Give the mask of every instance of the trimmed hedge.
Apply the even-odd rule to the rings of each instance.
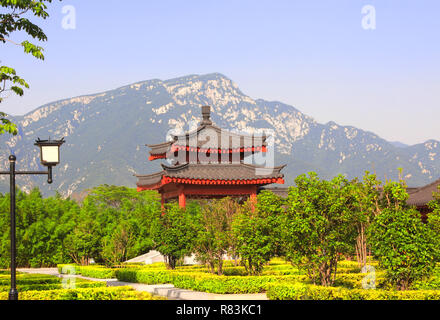
[[[434,290],[418,290],[404,291],[378,290],[348,289],[340,287],[324,287],[299,283],[293,284],[280,283],[268,285],[267,296],[270,300],[440,300],[440,291]]]
[[[95,278],[100,279],[108,279],[115,278],[115,273],[116,269],[108,268],[99,265],[95,266],[81,266],[70,264],[61,264],[57,265],[59,274],[74,274],[81,275],[85,277]]]
[[[131,282],[149,284],[172,284],[176,287],[184,289],[189,289],[211,293],[226,294],[249,293],[258,293],[266,291],[266,287],[270,283],[278,282],[282,281],[287,282],[296,282],[300,280],[304,280],[304,276],[220,276],[199,272],[195,272],[191,273],[187,272],[171,271],[155,271],[141,270],[121,269],[116,271],[116,276],[119,281]]]
[[[58,283],[38,284],[22,284],[18,283],[17,288],[19,292],[28,291],[36,291],[49,290],[62,289],[64,288],[64,284],[58,281]],[[75,288],[88,288],[105,287],[107,286],[105,282],[93,282],[91,281],[87,282],[81,281],[83,282],[75,282]],[[11,285],[2,285],[0,288],[0,292],[4,292],[9,291]],[[69,285],[69,283],[66,284]]]
[[[164,300],[166,298],[154,296],[146,292],[138,292],[128,286],[122,287],[92,288],[70,289],[51,290],[43,291],[29,291],[19,292],[19,299],[22,300]],[[0,300],[8,300],[8,292],[0,292]]]

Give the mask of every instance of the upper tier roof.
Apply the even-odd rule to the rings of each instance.
[[[172,140],[158,144],[150,144],[146,146],[151,148],[150,154],[153,156],[163,154],[169,151],[171,146],[180,147],[200,148],[202,152],[206,152],[208,150],[234,150],[234,152],[244,151],[240,149],[252,149],[247,151],[255,151],[251,148],[258,148],[257,151],[260,151],[266,147],[267,135],[252,135],[235,133],[220,128],[212,124],[210,117],[210,106],[203,106],[202,111],[203,119],[196,130],[180,135],[173,135]]]

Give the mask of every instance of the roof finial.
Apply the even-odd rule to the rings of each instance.
[[[203,125],[211,125],[212,123],[211,119],[210,118],[211,107],[209,106],[202,106],[202,113],[203,119],[201,123]]]

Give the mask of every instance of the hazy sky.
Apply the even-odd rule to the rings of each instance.
[[[341,125],[351,125],[376,133],[386,139],[412,144],[431,139],[440,139],[440,1],[408,0],[320,0],[295,1],[291,0],[201,0],[197,1],[143,0],[84,0],[55,2],[50,7],[50,18],[43,22],[35,19],[48,35],[49,41],[44,44],[46,60],[42,62],[24,54],[18,46],[1,44],[1,64],[13,67],[31,86],[22,98],[9,97],[0,106],[1,110],[14,115],[24,114],[46,103],[65,98],[108,90],[135,82],[154,78],[167,79],[189,74],[222,73],[237,83],[243,92],[253,98],[281,101],[292,105],[323,123],[333,120]],[[362,7],[373,4],[376,12],[376,28],[367,30],[362,27]],[[72,4],[76,10],[76,29],[62,28],[62,7]],[[25,38],[18,32],[11,39],[18,42]]]

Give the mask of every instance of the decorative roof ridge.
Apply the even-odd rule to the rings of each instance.
[[[186,163],[174,166],[168,166],[162,163],[161,165],[164,170],[169,170],[174,171],[183,169],[189,167],[209,166],[212,167],[243,167],[251,169],[269,169],[282,170],[285,166],[286,168],[286,164],[278,166],[272,167],[268,167],[257,165],[242,163],[243,162],[237,163],[215,163],[209,162],[211,163]]]
[[[178,165],[172,166],[168,166],[162,163],[161,165],[165,172],[169,170],[171,171],[175,171],[183,169],[189,166],[189,163],[185,163]]]
[[[201,131],[208,128],[208,129],[212,129],[216,131],[216,132],[220,134],[224,133],[228,134],[232,136],[235,136],[254,139],[255,138],[262,137],[264,142],[269,137],[265,134],[263,135],[259,135],[244,133],[239,133],[224,129],[221,128],[213,124],[202,124],[197,127],[197,129],[181,134],[172,135],[174,142],[178,141],[180,137],[181,138],[188,138],[191,136],[197,135]]]
[[[163,169],[162,171],[153,173],[152,174],[148,174],[140,175],[135,174],[133,175],[139,178],[144,177],[151,177],[160,176],[164,174],[165,173],[166,173]]]
[[[173,144],[175,142],[173,141],[166,141],[166,142],[155,144],[146,144],[145,146],[149,147],[151,148],[164,146]]]

